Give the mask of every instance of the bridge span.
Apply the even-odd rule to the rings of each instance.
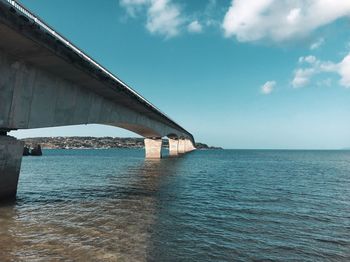
[[[192,134],[187,131],[130,87],[54,30],[16,1],[8,0],[0,0],[0,199],[15,197],[23,150],[23,143],[6,134],[12,130],[85,124],[98,124],[109,125],[126,129],[145,137],[145,158],[161,158],[162,137],[169,137],[169,155],[174,156],[195,150],[195,143]]]

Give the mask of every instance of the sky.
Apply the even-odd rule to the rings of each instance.
[[[76,0],[72,1],[52,0],[20,0],[24,5],[92,57],[103,65],[194,135],[196,141],[233,149],[338,149],[350,146],[350,1],[338,0],[134,0]],[[127,131],[113,127],[95,125],[65,127],[14,131],[10,133],[16,137],[88,135],[95,136],[137,136]]]

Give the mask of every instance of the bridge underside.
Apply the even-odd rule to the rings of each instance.
[[[194,145],[193,136],[188,132],[161,112],[129,87],[92,60],[66,40],[36,18],[29,17],[5,1],[0,1],[0,74],[0,128],[16,129],[45,127],[94,123],[111,125],[125,128],[146,137],[161,137],[171,135],[190,139]]]
[[[18,60],[11,56],[0,50],[0,70],[1,74],[0,83],[0,128],[9,130],[85,124],[101,124],[110,125],[127,129],[145,137],[163,137],[169,135],[179,137],[188,137],[188,134],[169,125],[148,114],[144,114],[131,106],[120,102],[120,98],[111,96],[106,97],[54,75],[23,61]]]
[[[71,44],[37,19],[22,8],[17,8],[14,3],[0,0],[0,199],[16,196],[17,184],[23,150],[23,143],[6,135],[11,130],[85,124],[98,124],[109,125],[124,128],[145,137],[146,158],[161,158],[162,137],[169,137],[169,153],[173,156],[194,150],[194,140],[192,135],[156,108],[133,90]]]
[[[169,153],[173,156],[194,150],[192,136],[180,129],[168,124],[165,120],[160,120],[151,112],[144,114],[136,109],[131,105],[125,104],[125,101],[121,102],[119,97],[103,96],[99,93],[67,80],[23,60],[16,59],[16,57],[0,49],[0,174],[0,199],[15,198],[23,151],[23,143],[6,135],[8,131],[12,130],[85,124],[98,124],[109,125],[124,128],[145,137],[145,158],[161,158],[162,137],[169,137]]]
[[[86,124],[100,124],[113,126],[123,128],[129,130],[147,138],[156,139],[164,137],[168,137],[171,139],[183,139],[190,140],[193,146],[192,136],[180,129],[175,128],[147,114],[143,114],[132,107],[119,102],[119,98],[109,97],[105,97],[81,86],[70,82],[24,61],[18,60],[0,49],[0,70],[1,74],[0,83],[0,130],[7,131],[11,130]]]

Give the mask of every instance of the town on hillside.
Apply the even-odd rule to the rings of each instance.
[[[98,149],[121,148],[144,148],[144,138],[131,138],[109,137],[38,137],[36,138],[26,138],[21,140],[24,141],[27,148],[36,148],[39,144],[42,149]],[[196,143],[196,148],[201,150],[214,149],[222,149],[218,147],[213,147],[203,143]],[[163,139],[163,147],[167,148],[169,145],[167,139]]]

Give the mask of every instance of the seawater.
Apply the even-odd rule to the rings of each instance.
[[[117,149],[113,150],[45,150],[43,157],[23,157],[18,193],[18,200],[14,203],[0,206],[0,261],[262,261],[350,261],[350,151],[298,151],[230,150],[198,151],[176,158],[166,158],[159,161],[145,161],[143,150]]]

